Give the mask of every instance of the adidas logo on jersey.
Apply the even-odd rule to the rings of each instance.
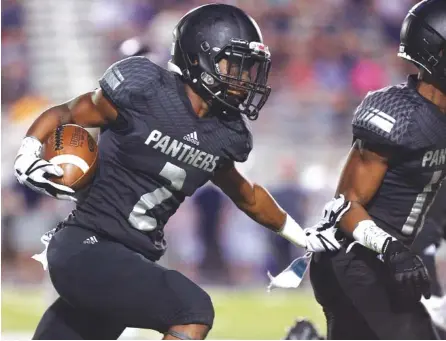
[[[98,242],[97,238],[95,236],[91,236],[93,237],[90,237],[83,241],[83,244],[94,244]]]
[[[195,132],[186,135],[182,138],[185,140],[192,143],[192,144],[199,145],[198,137],[196,132],[194,131]]]

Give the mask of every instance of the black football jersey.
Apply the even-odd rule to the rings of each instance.
[[[444,205],[446,197],[445,184],[444,182],[438,190],[438,192],[434,201],[426,216],[423,228],[416,237],[412,245],[412,249],[420,255],[424,253],[426,249],[430,251],[430,249],[434,244],[437,248],[440,246],[444,236],[444,223],[446,219],[446,214]]]
[[[244,162],[252,149],[252,136],[244,116],[212,113],[202,118],[197,117],[186,94],[184,86],[179,76],[156,65],[144,57],[131,57],[113,64],[98,82],[104,94],[117,108],[118,119],[101,132],[99,139],[99,165],[97,173],[87,196],[64,225],[74,224],[94,231],[119,242],[153,260],[159,259],[166,250],[163,227],[186,197],[192,195],[195,190],[210,180],[217,169],[232,161]]]
[[[392,235],[405,243],[410,245],[424,223],[426,215],[446,174],[446,116],[434,105],[419,94],[416,89],[416,76],[410,76],[407,82],[396,86],[392,86],[369,93],[356,110],[353,120],[353,134],[355,138],[370,143],[380,145],[393,151],[389,166],[382,183],[376,194],[366,207],[367,211],[378,225]]]
[[[443,239],[446,235],[445,233],[446,227],[446,208],[445,204],[446,200],[446,186],[444,181],[438,190],[438,191],[434,201],[429,211],[426,216],[425,223],[422,230],[418,235],[414,243],[424,246],[424,248],[432,244],[434,244],[438,247],[441,243]]]

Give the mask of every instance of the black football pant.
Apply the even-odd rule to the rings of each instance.
[[[420,256],[429,274],[431,285],[431,291],[432,295],[439,297],[443,297],[443,291],[438,278],[435,258],[439,245],[442,241],[433,238],[432,234],[430,234],[428,229],[424,228],[419,234],[415,240],[411,248],[415,252]],[[437,332],[440,338],[444,340],[446,339],[446,331],[439,328],[437,328]]]
[[[378,259],[376,253],[367,249],[360,245],[355,245],[348,254],[344,248],[337,252],[316,254],[313,258],[310,270],[311,280],[317,301],[322,305],[327,321],[328,332],[327,339],[437,339],[437,335],[432,325],[431,320],[423,305],[419,302],[409,304],[398,300],[389,288],[390,277],[384,264]]]
[[[441,286],[439,282],[436,269],[436,265],[435,258],[436,252],[442,240],[433,239],[427,228],[423,228],[414,241],[411,247],[412,250],[421,257],[422,260],[428,271],[431,282],[431,291],[433,295],[441,297],[443,295]]]
[[[167,270],[120,244],[103,238],[87,230],[71,226],[58,231],[51,241],[48,250],[49,273],[54,286],[60,296],[45,312],[35,332],[33,339],[116,339],[126,327],[153,329],[165,334],[172,325],[201,324],[212,327],[214,315],[213,306],[209,296],[199,287],[177,271]]]

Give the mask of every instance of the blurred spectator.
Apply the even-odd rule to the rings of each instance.
[[[2,0],[2,74],[1,78],[2,84],[2,90],[1,92],[3,105],[8,105],[22,96],[28,91],[29,87],[28,61],[27,59],[26,40],[23,26],[24,22],[24,14],[23,9],[19,2],[14,0]]]
[[[279,166],[279,183],[275,187],[271,188],[271,194],[281,207],[297,222],[302,226],[305,226],[307,218],[306,213],[308,209],[307,195],[298,183],[298,174],[296,168],[294,159],[283,158]],[[271,252],[269,256],[268,268],[274,275],[285,269],[296,255],[303,254],[303,250],[299,249],[287,240],[273,233],[270,233],[270,246]]]
[[[332,100],[330,104],[330,117],[329,121],[331,133],[331,136],[333,143],[339,143],[342,141],[351,141],[351,136],[343,133],[345,133],[345,127],[348,127],[351,123],[353,114],[352,109],[352,104],[348,93],[344,91],[340,91],[333,94]]]
[[[390,1],[386,0],[375,0],[374,3],[376,12],[380,18],[382,22],[386,38],[390,43],[395,44],[399,44],[401,22],[401,18],[404,13],[406,13],[409,7],[419,1],[409,0]]]
[[[358,63],[353,69],[351,73],[352,91],[360,98],[364,97],[367,93],[372,90],[376,90],[385,86],[388,81],[384,65],[382,65],[377,61],[372,58],[366,58],[361,59]]]
[[[226,265],[222,256],[222,251],[219,242],[219,231],[221,226],[224,201],[224,195],[219,189],[212,185],[208,184],[197,190],[193,197],[193,201],[197,210],[198,216],[197,227],[198,227],[200,242],[204,247],[204,256],[200,265],[200,274],[202,278],[212,279],[218,282],[218,278],[223,281],[227,277],[227,273]]]
[[[264,283],[266,279],[265,272],[266,260],[268,249],[268,234],[273,233],[260,226],[232,204],[233,203],[228,201],[224,211],[224,220],[220,234],[219,241],[222,246],[225,261],[228,267],[228,277],[217,284],[228,284],[241,287],[257,286]]]
[[[199,216],[192,198],[187,198],[165,226],[166,239],[168,243],[168,249],[165,256],[161,260],[160,264],[172,268],[176,269],[194,281],[201,281],[200,265],[203,261],[205,256],[205,245],[200,235],[199,224]]]
[[[32,123],[42,111],[44,111],[49,105],[45,98],[31,93],[27,93],[8,106],[8,110],[3,112],[1,119],[2,123],[1,146],[2,144],[2,171],[1,178],[2,186],[17,182],[13,174],[13,166],[16,154],[21,143],[21,139],[25,136],[26,132]]]
[[[1,16],[2,20],[2,31],[14,29],[18,29],[20,30],[23,26],[23,8],[18,0],[2,0],[1,4],[2,8],[2,12]]]

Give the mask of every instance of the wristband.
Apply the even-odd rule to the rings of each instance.
[[[30,136],[28,136],[23,139],[17,155],[18,156],[25,154],[28,155],[32,155],[38,158],[40,158],[42,148],[42,144],[37,138]]]
[[[356,227],[352,234],[354,239],[364,246],[378,253],[382,254],[385,248],[389,242],[396,239],[386,232],[380,228],[371,220],[364,220],[359,222]]]
[[[301,227],[292,217],[287,214],[286,219],[286,220],[282,229],[278,234],[288,240],[294,244],[305,248],[307,245],[306,238],[307,240],[305,233]]]

